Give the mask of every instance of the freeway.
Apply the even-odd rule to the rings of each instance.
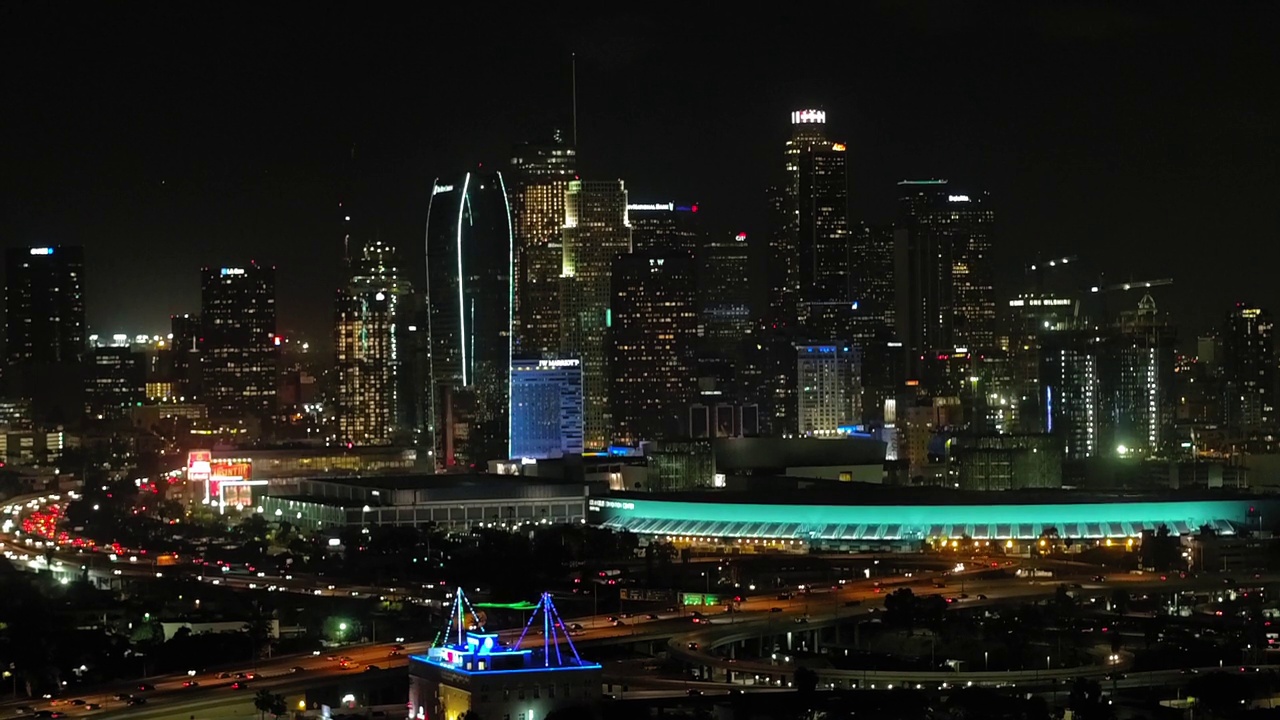
[[[848,598],[843,604],[817,600],[807,603],[804,615],[777,613],[743,615],[728,624],[722,618],[669,640],[668,652],[687,662],[712,669],[721,677],[735,676],[736,682],[755,682],[756,678],[783,685],[798,666],[786,660],[740,661],[714,653],[715,649],[743,640],[810,630],[868,616],[880,608],[860,604],[849,608],[848,600],[864,602],[878,596],[874,591],[859,587],[838,598]],[[1102,663],[1083,667],[1063,667],[1011,672],[958,672],[870,671],[815,668],[821,684],[836,687],[850,687],[858,682],[939,686],[961,683],[993,685],[1023,684],[1045,686],[1083,676],[1102,677],[1125,669],[1131,657],[1122,652],[1117,660],[1109,660],[1109,654],[1101,654]],[[1008,579],[990,580],[979,578],[968,582],[969,590],[978,597],[958,598],[951,589],[926,587],[912,590],[918,594],[944,594],[960,607],[1053,597],[1064,578],[1045,580]],[[1103,596],[1121,583],[1131,591],[1159,591],[1221,589],[1222,579],[1214,577],[1139,576],[1112,574],[1099,583],[1078,583],[1077,592],[1089,597]],[[1168,672],[1135,675],[1136,682],[1166,682]],[[1256,579],[1261,584],[1280,582],[1280,575],[1272,574]]]
[[[588,649],[604,644],[667,640],[670,653],[689,662],[726,671],[731,663],[710,651],[732,640],[820,627],[870,613],[888,591],[907,585],[917,594],[943,594],[962,607],[1052,596],[1067,577],[1040,579],[982,577],[994,570],[1016,570],[1018,561],[1001,558],[969,558],[970,570],[958,573],[919,572],[916,576],[838,583],[791,593],[750,596],[719,613],[706,612],[705,619],[677,613],[625,616],[616,624],[605,616],[567,618],[564,623],[583,627],[573,635],[574,642]],[[349,646],[337,652],[352,658],[345,666],[329,656],[295,655],[273,658],[250,666],[222,668],[147,679],[155,690],[139,691],[136,683],[115,683],[78,699],[103,706],[98,711],[62,703],[0,702],[5,715],[19,706],[64,711],[70,716],[132,717],[147,720],[162,718],[252,716],[251,696],[258,688],[293,696],[306,687],[367,672],[401,671],[411,653],[425,651],[426,643],[409,644],[394,656],[392,643]],[[376,595],[394,593],[394,589],[332,585],[313,577],[258,578],[255,574],[218,571],[205,579],[237,589],[267,589],[274,585],[277,591],[329,595]],[[958,681],[993,684],[1028,683],[1033,686],[1062,676],[1078,674],[1079,668],[1062,668],[1018,678],[1007,673],[927,673],[923,675],[858,673],[861,678],[886,683],[954,683]],[[68,575],[87,563],[93,575],[144,580],[165,570],[125,558],[113,563],[102,555],[57,548],[53,553],[54,571],[62,563]],[[1222,587],[1219,578],[1154,580],[1149,576],[1110,574],[1101,583],[1081,582],[1083,593],[1099,596],[1122,584],[1135,590]],[[0,535],[4,552],[34,568],[49,564],[40,539],[18,538],[9,524]],[[678,695],[666,679],[614,672],[606,666],[606,680],[624,681],[655,697]],[[730,668],[741,674],[783,676],[794,672],[794,665],[738,662]],[[1140,673],[1114,682],[1120,687],[1175,681],[1182,673]],[[25,497],[10,509],[15,519],[32,510],[63,502],[60,496]],[[114,697],[117,692],[147,697],[147,704],[131,707]],[[245,690],[232,689],[236,673],[255,673]],[[823,683],[849,682],[850,677],[824,670]],[[505,643],[515,642],[519,628],[499,633]],[[1085,673],[1103,674],[1115,669],[1096,665]],[[1065,570],[1085,575],[1093,571],[1082,566]],[[769,688],[761,686],[733,686],[750,692]],[[723,683],[708,683],[707,690],[726,687]],[[542,642],[536,635],[526,638],[526,644]],[[365,670],[371,664],[382,670]]]

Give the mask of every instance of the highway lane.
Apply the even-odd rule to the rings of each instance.
[[[827,603],[822,611],[810,610],[808,623],[787,625],[784,618],[744,617],[740,628],[726,627],[723,618],[683,635],[672,638],[668,643],[669,652],[690,662],[743,676],[791,676],[797,666],[793,663],[773,661],[735,661],[713,654],[715,648],[737,639],[767,635],[779,635],[791,631],[801,632],[819,625],[865,616],[877,611],[876,603],[839,608]],[[861,671],[815,668],[823,683],[843,684],[860,680],[885,683],[918,683],[938,685],[944,682],[971,682],[992,685],[1031,682],[1049,683],[1051,679],[1066,680],[1082,675],[1101,676],[1124,669],[1130,657],[1122,653],[1120,661],[1079,668],[1057,668],[1009,673],[976,673]],[[960,607],[1053,597],[1064,578],[1044,581],[1011,579],[995,581],[976,580],[969,583],[973,592],[988,598],[971,597],[956,600]],[[1133,591],[1161,591],[1220,588],[1222,579],[1168,576],[1165,580],[1113,575],[1101,583],[1080,583],[1077,591],[1087,596],[1103,596],[1120,584]],[[927,588],[918,592],[950,595],[950,588]],[[1263,583],[1280,581],[1280,575],[1270,574],[1253,581]],[[855,590],[853,599],[864,599],[866,590]],[[798,616],[792,615],[791,622],[795,623]]]

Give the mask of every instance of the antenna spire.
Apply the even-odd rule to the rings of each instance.
[[[576,79],[576,53],[571,53],[571,77],[572,99],[572,133],[573,145],[576,150],[578,142],[577,131],[577,102]]]

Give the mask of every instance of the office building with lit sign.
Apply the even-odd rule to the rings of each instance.
[[[268,419],[274,415],[277,404],[277,381],[280,339],[276,333],[275,268],[252,263],[244,268],[219,268],[207,267],[202,270],[202,295],[200,352],[203,374],[203,399],[211,417],[226,419]]]
[[[575,358],[513,359],[511,385],[511,457],[517,459],[531,458],[537,460],[579,455],[583,452],[583,395],[581,362]]]
[[[504,177],[499,172],[477,172],[436,180],[437,189],[429,204],[426,232],[426,270],[428,289],[430,365],[430,407],[428,432],[437,466],[446,471],[481,466],[490,459],[508,457],[508,415],[510,366],[512,354],[513,244],[511,217]]]
[[[897,339],[904,342],[907,357],[912,359],[911,373],[917,374],[919,357],[937,348],[967,347],[976,351],[992,348],[995,343],[995,306],[991,249],[994,215],[986,192],[955,193],[947,180],[906,180],[899,182],[899,215],[895,233],[894,257]]]
[[[825,345],[801,345],[796,348],[797,376],[796,394],[798,402],[799,433],[804,436],[817,437],[837,437],[841,435],[840,428],[860,422],[858,352],[849,345]]]
[[[84,287],[84,249],[77,246],[17,247],[6,250],[5,317],[6,330],[4,379],[7,397],[29,399],[35,419],[40,422],[66,423],[79,419],[84,411],[82,391],[81,364],[86,345],[86,329]]]
[[[672,251],[694,253],[699,246],[703,234],[699,222],[698,203],[659,202],[655,203],[645,202],[641,203],[629,203],[627,207],[628,219],[632,229],[632,248],[634,252],[653,251],[667,252]]]
[[[1238,302],[1227,314],[1222,333],[1222,376],[1226,385],[1225,404],[1227,427],[1238,437],[1248,437],[1274,427],[1276,421],[1275,376],[1276,371],[1272,316],[1268,310]]]
[[[634,445],[643,440],[655,440],[682,436],[683,413],[696,395],[694,354],[697,340],[697,321],[695,287],[695,263],[689,251],[671,249],[646,251],[620,257],[614,262],[609,393],[614,439],[622,444]]]

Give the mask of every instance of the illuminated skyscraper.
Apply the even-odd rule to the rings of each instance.
[[[853,318],[851,339],[860,345],[876,341],[884,341],[892,337],[895,325],[894,244],[894,231],[892,226],[882,225],[877,226],[864,224],[858,225],[851,233],[850,266],[851,307]]]
[[[770,193],[770,229],[768,261],[765,272],[768,306],[762,314],[764,321],[750,375],[763,382],[756,391],[769,433],[791,433],[796,431],[796,370],[794,345],[798,342],[847,342],[853,335],[855,313],[851,282],[846,145],[827,138],[825,110],[806,109],[791,112],[791,137],[784,146],[783,179]]]
[[[772,210],[767,271],[768,299],[772,324],[791,327],[808,311],[801,307],[806,297],[802,295],[804,286],[813,279],[813,242],[819,222],[823,224],[823,232],[834,229],[824,225],[831,217],[822,208],[830,207],[826,193],[833,184],[830,172],[834,169],[827,156],[837,146],[828,140],[825,133],[826,113],[820,110],[808,109],[791,112],[792,135],[784,147],[784,174],[782,184],[772,190],[770,200]],[[801,247],[807,236],[810,243],[808,253]],[[844,222],[846,210],[839,210],[840,221]]]
[[[335,343],[337,378],[337,413],[339,441],[359,445],[382,445],[391,444],[401,429],[402,384],[400,378],[402,345],[405,329],[400,307],[402,300],[409,292],[408,283],[400,278],[393,248],[379,241],[365,243],[351,269],[352,274],[346,286],[338,290],[335,305]]]
[[[124,417],[130,407],[142,405],[145,395],[146,354],[128,346],[118,347],[96,347],[88,351],[86,387],[86,413],[92,420],[117,420]]]
[[[1167,449],[1173,438],[1175,404],[1173,394],[1176,337],[1173,328],[1157,315],[1155,303],[1149,294],[1143,297],[1136,311],[1124,312],[1115,327],[1101,337],[1099,358],[1100,452],[1147,457],[1160,454]]]
[[[799,271],[797,322],[812,337],[826,339],[851,337],[855,317],[850,282],[850,242],[847,216],[848,194],[846,147],[840,143],[811,141],[799,151],[799,193],[795,200],[798,213],[796,222]]]
[[[561,358],[541,358],[512,361],[512,407],[511,454],[513,458],[549,459],[582,454],[583,450],[583,408],[581,363],[577,359]]]
[[[1268,310],[1238,302],[1228,315],[1221,336],[1222,348],[1221,371],[1225,389],[1224,403],[1228,428],[1238,437],[1246,437],[1274,426],[1276,419],[1274,400],[1275,362],[1272,319]]]
[[[991,237],[995,218],[986,194],[960,194],[944,180],[900,181],[899,223],[895,231],[896,332],[913,361],[913,372],[920,356],[935,349],[961,347],[980,349],[995,345],[995,308],[991,262]]]
[[[609,443],[611,428],[609,414],[608,380],[609,376],[608,360],[612,267],[617,256],[631,253],[631,231],[627,211],[627,192],[623,181],[575,181],[570,182],[566,195],[565,220],[562,236],[563,250],[561,305],[561,355],[568,357],[577,357],[582,361],[584,394],[584,442],[588,447],[601,448]]]
[[[557,132],[551,144],[521,144],[512,151],[509,195],[515,248],[514,279],[514,304],[515,346],[517,354],[532,357],[553,355],[560,346],[560,312],[559,285],[563,256],[561,237],[565,214],[565,194],[569,183],[576,175],[576,150]]]
[[[690,253],[677,251],[650,251],[621,256],[614,261],[609,395],[615,439],[626,444],[679,436],[683,418],[696,393],[694,351],[697,337],[697,324],[694,259]]]
[[[632,230],[632,247],[634,252],[644,252],[648,251],[694,253],[700,244],[703,234],[700,227],[697,203],[677,204],[673,202],[661,202],[655,203],[644,202],[628,204],[628,215]]]
[[[798,430],[801,435],[817,437],[837,437],[841,428],[855,424],[859,421],[860,410],[858,406],[860,395],[858,384],[859,373],[856,349],[846,344],[797,345],[796,352],[797,370]]]
[[[505,184],[502,173],[468,173],[451,179],[436,179],[428,212],[426,242],[433,421],[429,428],[438,467],[446,470],[475,468],[492,459],[508,458],[509,382],[512,353],[513,237]]]
[[[203,382],[199,340],[201,329],[201,322],[198,315],[183,314],[171,316],[172,371],[175,395],[186,401],[196,401],[202,393]]]
[[[203,268],[202,273],[202,307],[200,316],[203,327],[201,350],[204,378],[204,401],[211,417],[228,419],[255,418],[266,420],[274,415],[277,404],[277,379],[280,341],[276,333],[275,268],[251,264],[245,267]]]
[[[741,363],[741,345],[751,336],[754,325],[751,314],[750,262],[745,232],[713,239],[708,237],[697,251],[697,278],[698,308],[701,337],[701,355],[715,356],[733,360],[735,367]]]
[[[1044,431],[1060,437],[1066,460],[1082,460],[1094,456],[1100,449],[1099,425],[1101,412],[1099,402],[1098,336],[1094,330],[1068,329],[1045,334],[1041,339],[1039,387],[1042,395],[1039,406],[1044,414]]]
[[[5,380],[10,396],[30,399],[36,420],[68,424],[78,419],[83,411],[81,363],[86,349],[86,327],[83,289],[84,250],[76,246],[10,248],[6,253],[6,355]]]

